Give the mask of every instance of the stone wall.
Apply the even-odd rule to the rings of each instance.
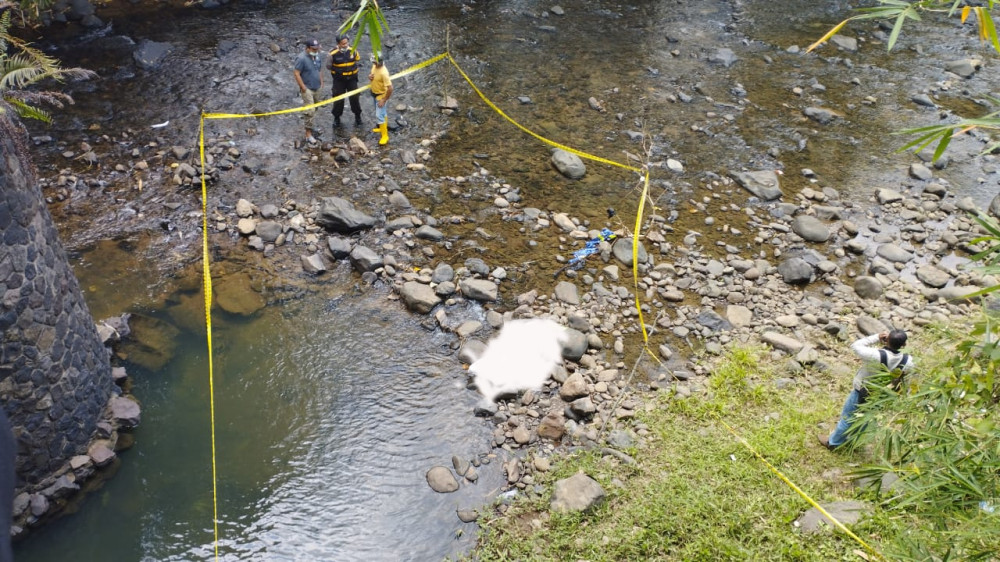
[[[74,456],[85,452],[114,388],[107,349],[102,343],[34,177],[28,158],[18,156],[16,140],[0,134],[0,302],[0,400],[10,419],[17,445],[16,468],[18,490],[35,487]]]

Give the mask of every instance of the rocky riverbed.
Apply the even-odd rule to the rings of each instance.
[[[551,318],[568,328],[573,336],[563,352],[565,362],[541,391],[530,391],[473,412],[495,424],[492,446],[508,452],[504,466],[511,487],[531,488],[534,472],[548,467],[546,459],[566,446],[628,447],[644,434],[631,420],[649,392],[667,392],[681,399],[701,390],[709,373],[698,357],[719,354],[729,344],[768,344],[787,372],[780,386],[813,385],[811,371],[835,369],[847,340],[897,327],[908,330],[974,313],[977,306],[964,296],[998,281],[963,265],[981,231],[969,213],[978,210],[970,197],[955,198],[948,185],[918,160],[893,188],[874,188],[865,203],[848,202],[809,169],[799,171],[814,186],[786,196],[780,175],[767,169],[705,179],[685,204],[676,209],[655,209],[642,224],[638,255],[639,283],[632,281],[632,233],[620,222],[589,224],[567,212],[534,208],[517,188],[480,167],[468,176],[427,179],[424,167],[433,161],[433,134],[387,157],[369,150],[359,138],[306,153],[306,158],[352,166],[379,180],[377,200],[360,209],[343,197],[328,194],[305,201],[237,201],[232,206],[219,206],[208,216],[212,240],[230,252],[249,252],[274,265],[282,283],[317,285],[340,264],[350,264],[362,285],[388,284],[405,307],[427,317],[428,326],[454,333],[461,344],[455,370],[474,361],[490,334],[514,318]],[[511,223],[505,243],[536,248],[561,264],[604,228],[617,229],[617,240],[602,242],[580,270],[567,269],[560,281],[545,275],[529,281],[511,279],[527,272],[524,263],[488,263],[483,258],[440,259],[442,250],[493,238],[490,224]],[[204,173],[216,183],[247,172],[239,151],[227,137],[209,139],[210,167]],[[470,216],[434,216],[414,206],[410,199],[430,196],[480,200],[482,209]],[[163,169],[179,187],[199,180],[194,149],[175,147],[163,151]],[[631,369],[642,345],[635,304],[637,292],[653,349],[664,363],[641,362],[638,371]],[[251,315],[265,300],[247,308],[247,299],[229,297],[223,277],[217,303],[228,312]],[[429,467],[428,480],[437,491],[452,491],[458,485],[448,467]],[[474,483],[478,459],[455,459],[452,469]],[[703,228],[679,230],[671,225],[679,212],[699,217]],[[553,154],[553,167],[577,176],[586,167],[580,161],[569,171],[561,163],[573,155]],[[485,308],[485,325],[468,315],[467,300]],[[253,290],[236,283],[237,294]]]

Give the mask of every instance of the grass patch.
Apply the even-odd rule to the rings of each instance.
[[[814,441],[820,422],[833,422],[850,381],[834,381],[829,376],[822,388],[801,386],[776,390],[762,350],[754,348],[733,349],[713,370],[706,391],[682,400],[661,393],[650,409],[638,418],[649,430],[642,447],[630,452],[638,463],[633,467],[594,451],[582,451],[558,462],[554,471],[539,478],[545,485],[582,470],[600,483],[607,493],[604,503],[586,514],[561,515],[548,512],[549,493],[515,502],[503,516],[481,521],[482,533],[475,557],[480,560],[579,560],[602,561],[645,560],[856,560],[860,545],[837,531],[804,536],[792,522],[811,506],[770,471],[727,431],[718,419],[724,419],[766,459],[818,502],[852,498],[856,495],[845,474],[851,470],[852,456],[829,453]],[[851,529],[875,547],[902,528],[877,510],[874,516]]]

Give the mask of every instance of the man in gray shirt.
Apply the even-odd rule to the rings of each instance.
[[[322,68],[325,56],[320,50],[319,42],[315,39],[305,40],[305,50],[297,56],[294,66],[294,75],[300,91],[303,103],[306,106],[314,104],[320,101],[319,95],[323,84]],[[315,145],[317,141],[313,134],[313,117],[316,109],[311,109],[301,112],[306,132],[306,142],[311,145]]]

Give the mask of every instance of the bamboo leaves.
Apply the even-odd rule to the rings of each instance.
[[[879,6],[857,9],[858,14],[841,21],[817,41],[807,48],[807,52],[811,52],[835,35],[850,21],[870,19],[887,20],[893,19],[894,23],[887,41],[887,51],[891,52],[898,40],[906,20],[920,21],[922,13],[944,13],[948,17],[952,17],[963,0],[920,0],[909,2],[902,0],[879,0]],[[985,6],[964,6],[958,11],[961,23],[965,23],[971,13],[976,15],[978,35],[981,41],[989,41],[995,50],[1000,54],[1000,41],[991,14],[994,2],[990,0]]]
[[[373,54],[381,52],[383,43],[382,37],[390,31],[387,21],[375,0],[360,0],[359,9],[343,23],[338,30],[338,34],[343,34],[358,26],[358,31],[353,42],[352,49],[356,51],[363,34],[368,34]]]

